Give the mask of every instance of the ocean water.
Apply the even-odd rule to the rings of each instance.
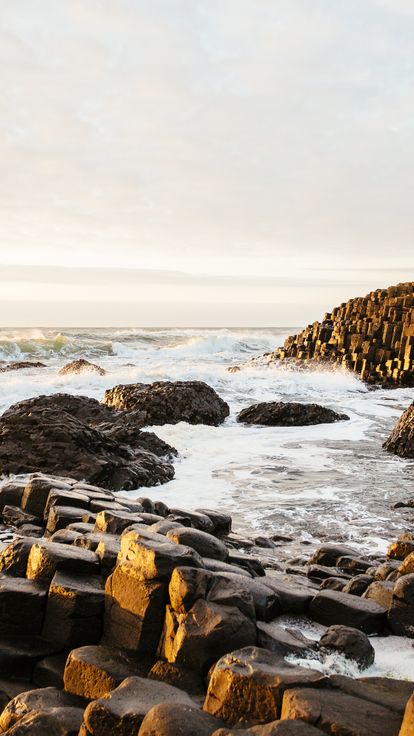
[[[23,360],[44,361],[46,368],[0,373],[0,413],[19,400],[37,395],[67,392],[102,399],[105,390],[119,383],[201,379],[212,385],[230,405],[231,414],[221,427],[190,426],[183,423],[152,428],[161,437],[178,449],[175,479],[166,485],[134,492],[131,496],[146,495],[181,508],[211,507],[231,512],[235,530],[249,536],[278,534],[292,538],[281,546],[280,555],[286,559],[308,556],[315,546],[326,540],[349,542],[365,553],[384,553],[392,537],[413,526],[414,510],[393,508],[395,502],[414,497],[413,475],[414,461],[403,460],[383,452],[381,446],[398,417],[414,398],[412,389],[370,390],[355,375],[338,369],[297,370],[287,366],[253,364],[234,374],[225,369],[275,349],[295,327],[268,329],[128,329],[4,330],[0,332],[0,361]],[[273,428],[243,426],[236,421],[237,412],[253,403],[270,400],[316,402],[348,414],[351,421],[309,427]],[[414,642],[400,637],[376,638],[376,663],[369,673],[414,679]],[[98,363],[108,371],[106,377],[92,374],[57,376],[60,367],[79,356]],[[355,675],[349,662],[337,656],[324,663],[325,670]],[[321,633],[316,625],[305,622],[303,631],[315,637]]]

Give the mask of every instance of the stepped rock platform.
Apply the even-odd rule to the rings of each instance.
[[[388,386],[414,386],[414,281],[374,291],[363,297],[354,298],[342,304],[326,314],[321,322],[316,322],[308,326],[298,334],[288,337],[283,346],[268,356],[270,362],[291,360],[303,362],[328,362],[341,365],[350,369],[359,375],[367,383]]]

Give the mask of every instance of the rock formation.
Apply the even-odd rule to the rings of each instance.
[[[76,374],[90,372],[98,374],[102,376],[106,375],[106,371],[101,367],[84,359],[79,359],[71,362],[67,364],[59,370],[59,375]]]
[[[137,418],[141,413],[141,426],[173,424],[183,421],[192,424],[203,424],[217,426],[222,423],[229,414],[229,408],[212,387],[201,381],[162,381],[149,384],[135,384],[119,385],[105,392],[104,403],[118,409],[135,410]]]
[[[408,282],[384,289],[379,289],[370,293],[366,296],[349,300],[325,315],[323,320],[310,325],[298,334],[288,337],[283,346],[268,357],[270,361],[283,360],[328,362],[341,365],[352,370],[368,383],[390,386],[414,386],[414,282]]]
[[[414,458],[414,401],[402,415],[383,446],[388,451],[405,458]]]
[[[170,509],[163,503],[145,498],[134,499],[70,478],[35,473],[27,479],[11,480],[0,487],[0,517],[7,526],[19,513],[30,513],[35,520],[29,528],[11,526],[12,540],[0,548],[0,731],[10,736],[106,736],[117,733],[121,736],[224,736],[253,733],[257,736],[301,736],[333,733],[354,736],[392,736],[412,734],[414,682],[383,677],[350,677],[326,672],[333,651],[362,671],[371,665],[376,655],[366,634],[378,634],[388,627],[394,635],[414,638],[414,538],[406,533],[389,547],[387,562],[374,554],[368,561],[350,546],[326,543],[292,575],[264,569],[260,561],[261,549],[249,544],[258,557],[241,551],[248,541],[231,532],[231,518],[221,511]],[[319,641],[305,638],[298,628],[285,628],[286,615],[307,616],[329,627]],[[351,584],[363,569],[372,582],[364,593],[325,590],[325,581],[335,579]],[[67,420],[80,422],[75,405],[68,402]],[[297,665],[292,656],[312,659],[312,668]],[[28,413],[36,412],[35,401]],[[102,406],[102,413],[114,411]]]
[[[27,399],[12,406],[0,417],[0,474],[15,474],[40,471],[66,475],[70,469],[77,479],[116,489],[127,488],[132,489],[166,482],[174,476],[174,466],[159,457],[176,454],[175,450],[151,433],[141,432],[138,427],[132,427],[128,416],[123,426],[123,414],[90,398],[63,394]]]
[[[325,423],[331,423],[350,419],[347,415],[338,413],[328,408],[315,404],[305,404],[289,402],[263,402],[251,406],[244,409],[238,414],[237,421],[247,424],[253,424],[267,426],[300,426],[315,425]]]
[[[43,363],[38,361],[17,361],[9,363],[4,363],[3,360],[0,364],[0,373],[14,371],[31,368],[43,368],[47,366]]]

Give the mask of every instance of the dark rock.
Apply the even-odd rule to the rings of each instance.
[[[388,611],[388,623],[391,630],[394,634],[401,636],[405,636],[410,638],[414,638],[414,605],[411,605],[400,599],[394,596],[392,600],[392,603]]]
[[[268,623],[262,622],[257,622],[258,641],[258,645],[283,657],[294,655],[301,658],[309,657],[316,658],[317,655],[315,642],[307,638],[299,631],[283,628],[275,622]]]
[[[130,677],[122,682],[119,686],[105,697],[95,701],[86,708],[84,717],[85,723],[90,733],[94,736],[110,736],[115,733],[119,736],[136,736],[145,717],[152,708],[160,703],[168,701],[176,705],[181,704],[190,707],[194,706],[193,702],[185,692],[164,683],[137,677]]]
[[[368,706],[366,701],[338,691],[318,690],[311,688],[288,689],[283,696],[282,719],[301,719],[310,724],[315,725],[326,733],[345,734],[350,736],[396,736],[401,722],[401,717],[388,709],[372,703]]]
[[[342,579],[344,583],[348,580],[350,576],[346,575],[336,568],[316,564],[308,565],[306,572],[308,577],[314,580],[321,581],[325,579],[331,578],[333,576]]]
[[[315,404],[306,404],[290,402],[263,402],[251,406],[242,410],[237,417],[237,421],[247,424],[253,424],[265,426],[301,426],[314,425],[324,423],[331,423],[343,420],[349,420],[348,416],[344,414],[340,414],[328,408]]]
[[[163,660],[157,660],[151,668],[148,674],[148,678],[169,684],[186,692],[197,702],[201,705],[204,700],[205,692],[204,680],[202,674],[192,669],[187,669],[173,663],[166,662]]]
[[[83,521],[85,512],[85,508],[79,508],[68,506],[59,506],[55,505],[50,508],[46,526],[46,535],[52,535],[58,530],[66,528],[69,524]]]
[[[278,595],[281,606],[281,613],[306,613],[314,597],[315,593],[311,590],[295,584],[285,582],[269,575],[266,575],[265,584]]]
[[[101,375],[101,376],[106,375],[106,371],[103,368],[84,359],[77,359],[67,364],[59,370],[58,375],[76,374],[87,373],[95,373]]]
[[[363,632],[351,627],[340,625],[334,625],[329,627],[319,641],[319,648],[338,651],[348,658],[356,661],[361,669],[365,669],[373,664],[375,659],[375,652],[367,636]]]
[[[0,637],[7,637],[40,634],[46,601],[47,593],[47,588],[40,583],[25,579],[0,575]]]
[[[192,424],[204,424],[216,426],[222,423],[229,414],[229,407],[218,395],[213,388],[201,381],[163,381],[150,384],[135,384],[119,385],[105,392],[104,404],[120,409],[133,410],[141,415],[141,426],[173,424],[183,421]]]
[[[232,522],[232,517],[228,514],[214,510],[199,508],[195,510],[205,516],[209,517],[213,524],[214,528],[214,533],[218,535],[227,535],[231,532]]]
[[[414,689],[414,683],[406,680],[401,680],[379,677],[364,677],[355,679],[340,675],[334,675],[330,677],[330,685],[334,688],[338,688],[343,692],[360,698],[370,703],[380,705],[402,716],[404,712],[406,701]]]
[[[7,635],[8,638],[0,640],[0,673],[5,674],[10,678],[27,679],[31,679],[36,663],[43,658],[56,652],[56,647],[48,642],[45,642],[40,636],[24,635],[14,636]],[[29,687],[22,687],[21,691],[11,693],[10,698]]]
[[[75,695],[91,699],[99,698],[113,690],[126,678],[138,673],[140,668],[139,663],[129,658],[123,653],[109,649],[103,646],[85,646],[71,651],[67,660],[64,672],[64,683],[66,691]],[[146,675],[148,670],[147,662],[141,668],[140,674]]]
[[[329,626],[336,624],[354,627],[368,634],[378,634],[383,631],[386,621],[386,609],[374,602],[341,592],[329,590],[319,591],[310,604],[309,613],[310,617],[322,624]]]
[[[268,580],[263,581],[236,574],[232,572],[223,571],[218,573],[222,578],[227,579],[231,582],[236,583],[238,587],[245,590],[251,594],[254,604],[257,620],[270,621],[284,611],[280,596],[274,589],[267,584]]]
[[[234,651],[222,657],[216,665],[212,673],[204,706],[204,710],[224,720],[232,725],[241,724],[248,726],[275,720],[280,716],[283,694],[287,688],[321,686],[326,682],[326,678],[318,671],[289,664],[281,657],[266,650],[255,647],[247,647],[238,651]]]
[[[167,606],[163,633],[160,645],[160,655],[166,660],[188,668],[204,670],[228,651],[234,648],[248,646],[256,643],[256,627],[254,622],[234,606],[219,605],[206,600],[198,599],[188,613],[178,614],[171,607]]]
[[[143,721],[139,732],[140,736],[178,736],[210,736],[215,731],[226,724],[222,721],[207,713],[199,710],[194,704],[190,705],[171,703],[162,703],[155,706],[148,712]]]
[[[9,481],[3,485],[0,489],[0,515],[3,510],[4,506],[20,506],[23,494],[24,488],[26,484],[24,482],[14,481]]]
[[[210,534],[214,533],[214,524],[208,515],[200,512],[183,510],[178,508],[171,508],[168,518],[177,521],[181,521],[183,527],[187,525],[184,521],[185,519],[189,519],[190,523],[188,525]]]
[[[386,450],[395,454],[401,457],[410,458],[414,458],[414,401],[402,415],[383,446]]]
[[[27,563],[32,546],[38,542],[38,538],[32,537],[17,537],[0,552],[0,572],[19,577],[25,577],[27,568]]]
[[[321,581],[320,590],[332,590],[343,591],[346,586],[346,579],[344,578],[332,577],[328,577]]]
[[[62,654],[57,654],[48,656],[42,659],[36,664],[33,675],[33,683],[39,687],[48,687],[52,686],[60,689],[64,689],[64,670],[67,658],[67,653]]]
[[[399,599],[410,605],[414,605],[414,574],[412,573],[403,576],[398,579],[395,584],[393,591],[395,596]]]
[[[17,529],[24,525],[31,524],[37,526],[42,520],[32,514],[26,512],[18,507],[5,505],[3,509],[2,514],[3,522],[9,526],[17,528]]]
[[[107,509],[109,510],[100,511],[97,515],[94,530],[96,532],[103,532],[113,534],[119,534],[124,530],[135,522],[140,523],[141,519],[138,514],[134,514],[127,510],[121,511]]]
[[[353,595],[361,596],[367,589],[373,581],[373,576],[366,574],[360,574],[353,577],[346,584],[343,588],[343,592]]]
[[[47,397],[43,396],[23,401],[7,410],[0,419],[0,472],[11,474],[30,472],[40,468],[44,471],[55,473],[71,474],[75,477],[115,489],[132,488],[166,482],[174,476],[174,470],[172,466],[147,450],[122,444],[112,439],[99,428],[99,422],[106,411],[112,419],[113,411],[91,399],[60,394]]]
[[[229,553],[227,548],[224,543],[212,535],[202,531],[185,527],[180,527],[177,529],[171,529],[166,535],[168,539],[177,544],[181,544],[186,545],[197,551],[203,557],[207,557],[223,561],[227,560]]]
[[[317,564],[332,567],[336,567],[339,558],[345,556],[353,556],[357,553],[353,548],[343,545],[328,543],[320,546],[314,553],[309,561],[309,565]]]
[[[63,648],[72,648],[84,645],[98,643],[101,637],[104,608],[104,589],[100,576],[83,576],[59,571],[55,573],[50,585],[42,634],[44,638]]]
[[[235,729],[221,728],[214,732],[212,736],[321,736],[321,731],[307,724],[303,721],[283,720],[278,720],[262,725],[253,726],[247,729]]]
[[[230,551],[228,556],[227,561],[231,564],[237,565],[245,569],[249,572],[254,576],[265,576],[265,570],[262,564],[258,558],[250,555],[243,554],[239,552]]]
[[[362,558],[345,555],[340,557],[337,561],[337,565],[338,569],[345,573],[352,575],[360,574],[364,574],[372,565],[371,561],[362,559]]]
[[[31,368],[43,368],[47,366],[43,363],[38,361],[16,361],[0,366],[0,373]]]

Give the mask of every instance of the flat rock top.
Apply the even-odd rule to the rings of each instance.
[[[317,404],[305,404],[293,402],[278,402],[264,402],[253,405],[241,411],[237,418],[238,422],[249,424],[255,424],[269,426],[302,426],[333,422],[350,419],[347,415],[338,413],[326,407],[321,406]]]

